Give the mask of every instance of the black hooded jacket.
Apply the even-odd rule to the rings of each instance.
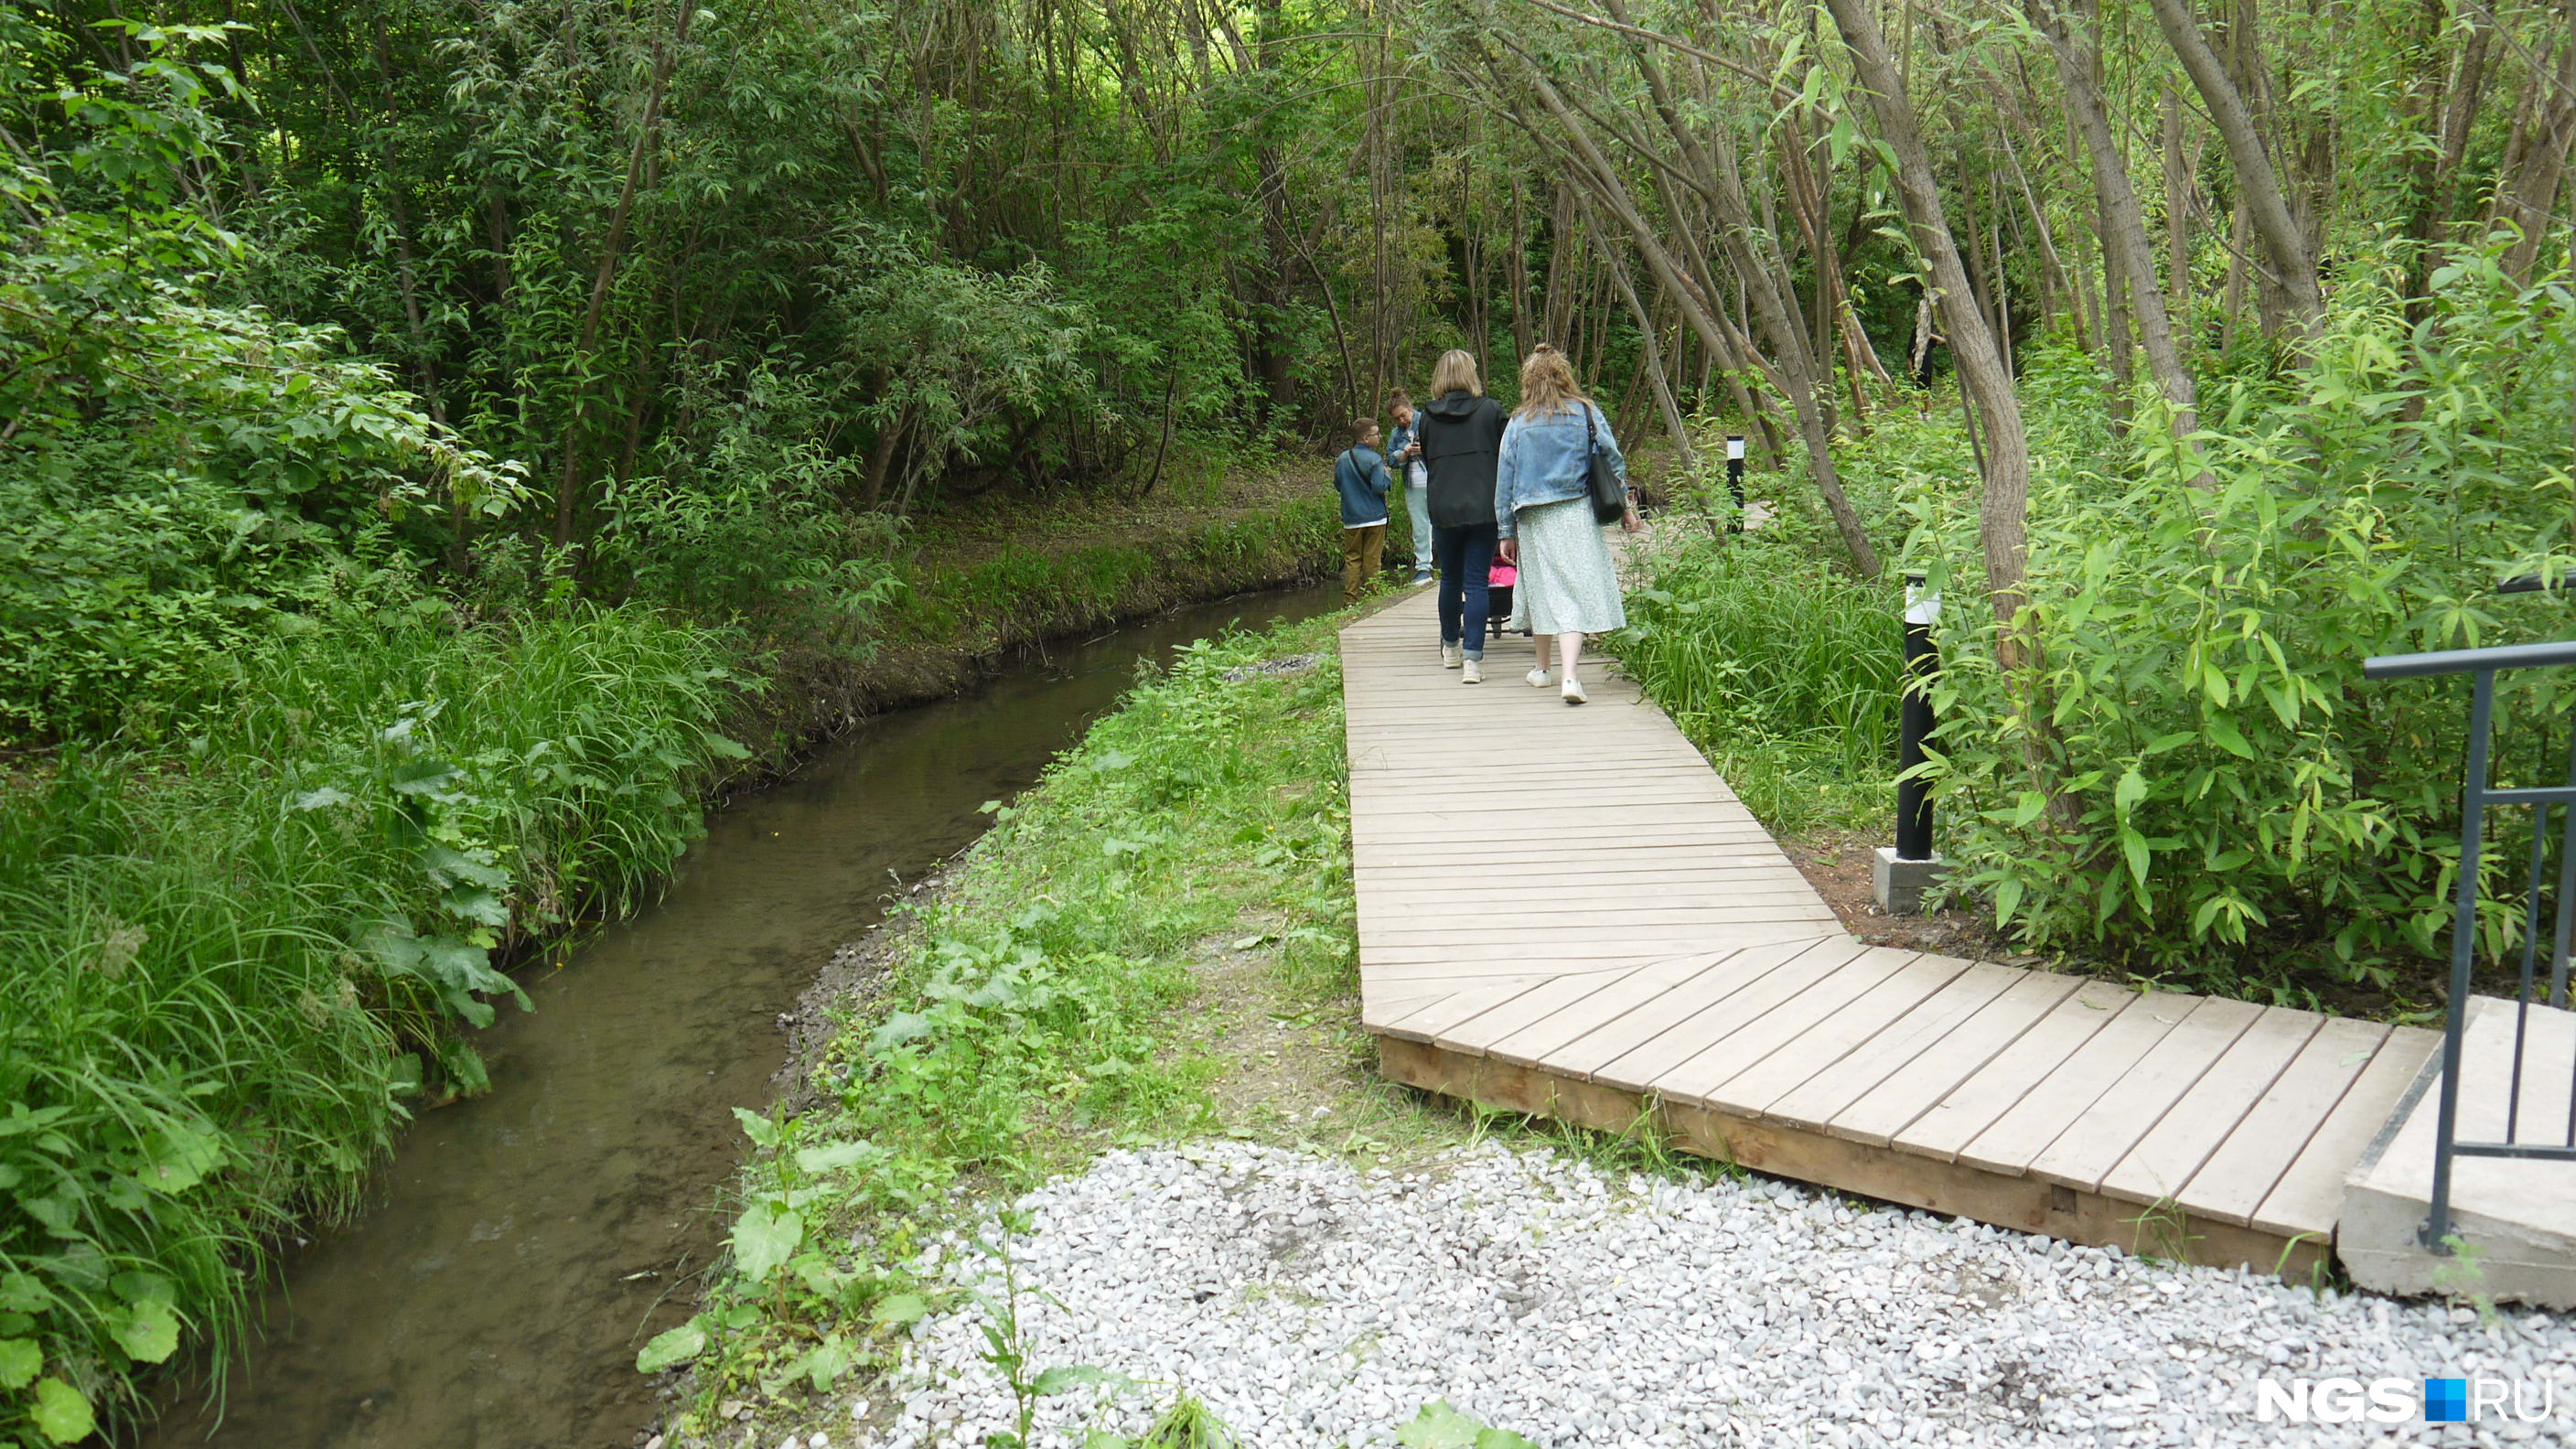
[[[1494,498],[1499,459],[1499,446],[1507,419],[1500,405],[1488,398],[1453,389],[1421,408],[1416,427],[1428,473],[1427,500],[1429,518],[1436,527],[1458,528],[1494,524]]]

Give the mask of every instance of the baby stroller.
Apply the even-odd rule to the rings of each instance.
[[[1505,636],[1513,607],[1513,598],[1517,577],[1516,566],[1497,558],[1489,570],[1489,598],[1487,626],[1489,638],[1499,639]]]

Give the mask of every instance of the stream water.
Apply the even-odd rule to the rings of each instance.
[[[427,1113],[400,1139],[363,1215],[293,1254],[265,1308],[265,1327],[234,1367],[222,1418],[189,1397],[142,1440],[153,1449],[603,1449],[629,1445],[656,1408],[632,1358],[644,1339],[688,1315],[699,1270],[718,1249],[717,1188],[742,1157],[743,1140],[730,1108],[764,1106],[785,1048],[776,1023],[838,944],[856,939],[896,891],[984,828],[978,804],[1019,791],[1132,681],[1135,662],[1227,628],[1312,616],[1337,604],[1337,589],[1324,586],[1198,605],[1037,659],[967,696],[879,718],[828,749],[788,781],[738,798],[713,818],[662,900],[526,983],[535,1012],[512,1010],[477,1039],[494,1081],[490,1095]]]

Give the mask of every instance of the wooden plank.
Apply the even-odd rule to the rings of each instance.
[[[2264,1011],[2248,1002],[2203,997],[2139,1061],[2113,1083],[2030,1163],[2029,1173],[2091,1191],[2127,1151],[2137,1144]]]
[[[1645,1080],[1645,1085],[1666,1096],[1740,1108],[1743,1102],[1723,1090],[1733,1079],[1774,1056],[1804,1034],[1898,974],[1919,957],[1919,953],[1873,946],[1814,984],[1781,999],[1731,1031],[1713,1037],[1705,1046]]]
[[[2439,1033],[2412,1026],[2394,1029],[2249,1219],[2253,1229],[2285,1235],[2328,1233],[2339,1215],[2346,1177],[2395,1110],[2400,1099],[2440,1045]]]
[[[1808,941],[1769,943],[1729,953],[1714,969],[1675,986],[1660,999],[1622,1015],[1552,1051],[1546,1065],[1552,1071],[1591,1079],[1607,1065],[1725,1001],[1774,972],[1789,971],[1804,979],[1825,973],[1867,948],[1840,934]]]
[[[2098,1190],[2124,1200],[2148,1204],[2180,1199],[2181,1191],[2226,1138],[2263,1099],[2312,1038],[2325,1019],[2314,1013],[2276,1007],[2264,1009],[2141,1139],[2103,1175]],[[2279,1164],[2284,1166],[2295,1153],[2295,1142],[2280,1146]]]
[[[1533,1019],[1515,1031],[1493,1037],[1484,1047],[1487,1054],[1530,1065],[1539,1065],[1576,1040],[1632,1012],[1666,1010],[1675,993],[1729,960],[1737,953],[1705,952],[1656,962],[1637,968],[1617,990],[1596,992],[1568,1004],[1544,1017]]]
[[[1565,977],[1532,974],[1513,978],[1481,979],[1435,1003],[1425,1005],[1394,1023],[1406,1037],[1438,1041],[1456,1026],[1498,1006],[1532,992],[1548,990]]]
[[[1698,1096],[1727,1102],[1753,1115],[1768,1115],[1772,1105],[1811,1081],[1839,1076],[1847,1078],[1876,1075],[1874,1040],[1926,1004],[1973,967],[1968,961],[1952,957],[1918,954],[1872,987],[1848,999],[1808,1029],[1783,1044],[1759,1062]]]
[[[2084,1042],[2138,998],[2136,993],[2099,981],[2074,981],[2051,974],[2035,973],[1880,1085],[1886,1096],[1878,1103],[1856,1103],[1850,1124],[1835,1123],[1829,1130],[1868,1142],[1874,1129],[1913,1104],[1925,1104],[1909,1120],[1887,1128],[1882,1141],[1901,1150],[1950,1159],[1993,1122],[2026,1098]],[[2024,1019],[2022,1006],[2053,991],[2057,996],[2033,1022]]]
[[[2195,1007],[2198,998],[2158,995],[2135,999],[2082,1047],[2071,1053],[2036,1086],[1957,1153],[1957,1161],[1989,1171],[2017,1176],[2122,1075]]]
[[[2383,1024],[2345,1019],[2325,1020],[2295,1058],[2175,1196],[2194,1212],[2249,1224],[2255,1212],[2361,1074],[2389,1033]]]
[[[1996,998],[2027,982],[2032,973],[1990,962],[1956,962],[1963,969],[1934,996],[1869,1041],[1832,1074],[1817,1078],[1764,1108],[1765,1117],[1883,1146],[1897,1129],[1921,1113],[1933,1099],[1918,1086],[1887,1087],[1888,1078],[1912,1072],[1911,1081],[1921,1081],[1919,1061],[1949,1039],[1963,1024],[1976,1020]]]
[[[1849,953],[1836,950],[1802,954],[1778,970],[1767,973],[1725,998],[1681,1019],[1667,1018],[1669,1026],[1624,1055],[1589,1072],[1591,1079],[1644,1091],[1685,1063],[1708,1052],[1786,1003],[1815,990],[1846,967],[1870,954],[1872,949],[1855,943]],[[1873,981],[1894,965],[1889,962],[1867,978]]]

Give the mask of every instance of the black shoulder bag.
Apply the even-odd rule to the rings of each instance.
[[[1605,524],[1621,519],[1626,509],[1625,486],[1609,458],[1599,451],[1592,404],[1585,403],[1587,438],[1587,472],[1589,496],[1597,523]]]

